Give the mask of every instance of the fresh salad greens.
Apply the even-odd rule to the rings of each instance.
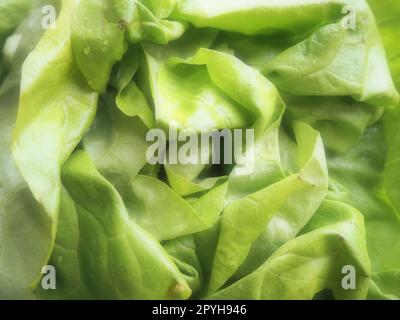
[[[6,0],[0,1],[0,168],[0,299],[400,299],[400,50],[400,2],[396,0]],[[240,135],[241,155],[228,162],[226,137],[216,149],[184,144],[190,138],[200,138],[205,133],[252,133],[252,141]],[[188,161],[157,161],[179,157],[190,153]],[[241,160],[252,160],[250,171],[243,168]],[[157,134],[163,143],[154,153]],[[214,151],[225,155],[214,159]],[[250,149],[254,155],[250,158],[245,157]]]

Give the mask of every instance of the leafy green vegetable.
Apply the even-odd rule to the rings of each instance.
[[[35,200],[27,184],[21,176],[11,153],[12,134],[17,116],[19,88],[21,73],[21,66],[26,57],[36,44],[42,35],[43,31],[40,27],[40,11],[34,9],[14,33],[20,37],[17,47],[9,58],[12,68],[0,88],[0,163],[0,236],[1,240],[0,249],[0,295],[1,299],[10,298],[32,298],[32,290],[39,279],[41,269],[48,259],[52,244],[52,229],[51,224],[43,209]]]
[[[304,166],[299,173],[282,177],[278,182],[274,183],[233,202],[226,207],[221,219],[221,227],[216,252],[213,263],[213,272],[211,276],[209,292],[213,292],[220,288],[247,256],[253,243],[258,239],[270,222],[274,225],[274,232],[278,231],[279,226],[283,221],[288,225],[281,232],[280,239],[276,239],[276,235],[271,239],[263,239],[263,250],[268,251],[268,244],[272,242],[276,246],[292,237],[307,223],[307,219],[312,216],[321,203],[326,194],[328,185],[327,172],[322,144],[318,134],[302,124],[295,124],[295,131],[299,145],[298,149],[299,165]],[[311,143],[311,148],[303,144]],[[263,252],[258,252],[258,256],[262,256]],[[256,262],[252,261],[254,267]],[[271,233],[267,237],[271,237]]]
[[[58,290],[59,297],[80,297],[134,299],[164,299],[187,298],[190,294],[190,289],[175,265],[162,248],[160,244],[134,223],[130,221],[121,197],[108,181],[100,175],[88,156],[82,151],[76,151],[63,167],[62,179],[68,192],[64,192],[61,204],[61,217],[59,222],[62,228],[56,241],[55,249],[52,255],[55,264],[65,277],[61,277],[61,281],[66,287]],[[71,267],[74,272],[69,273]],[[64,262],[64,254],[67,260]]]
[[[79,1],[64,1],[58,20],[56,28],[48,30],[24,63],[22,70],[21,89],[19,106],[13,142],[13,154],[21,172],[39,203],[43,205],[50,218],[56,220],[61,189],[60,168],[79,142],[91,123],[96,111],[97,93],[91,90],[84,81],[77,68],[73,59],[71,47],[71,32],[72,18]],[[48,87],[44,87],[42,83],[47,83]]]
[[[304,231],[306,233],[282,245],[263,265],[250,275],[243,278],[212,296],[212,298],[223,299],[310,299],[317,293],[323,289],[331,289],[337,299],[356,299],[365,297],[368,289],[369,271],[369,262],[364,240],[365,234],[362,215],[351,207],[338,203],[326,201],[321,207]],[[354,265],[358,270],[358,289],[353,291],[346,291],[342,289],[340,279],[341,275],[340,271],[343,265]]]
[[[400,299],[400,94],[400,3],[396,0],[217,0],[8,0],[0,2],[0,231],[0,299],[262,299]],[[204,133],[223,136],[219,143],[202,145]],[[57,14],[55,23],[46,26],[42,23],[51,7]],[[245,133],[239,137],[239,146],[226,136]],[[243,171],[243,160],[251,161],[250,171]],[[180,161],[180,155],[189,156],[189,161]],[[214,159],[215,151],[224,155]],[[233,148],[232,160],[227,154]]]

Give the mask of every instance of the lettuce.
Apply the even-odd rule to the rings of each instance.
[[[400,48],[397,40],[400,35],[400,4],[395,0],[229,0],[68,0],[36,1],[8,0],[0,4],[0,43],[2,47],[0,92],[0,298],[13,299],[255,299],[400,299],[400,150]],[[225,137],[218,147],[188,143],[210,132],[229,135],[251,131],[253,140],[240,136],[241,147],[231,160],[225,152],[237,146]],[[58,18],[49,28],[43,27],[44,6],[53,6]],[[149,159],[149,151],[154,151],[154,133],[167,132],[158,151]],[[189,156],[189,161],[169,161],[179,154]],[[242,170],[244,160],[251,160],[251,171]],[[217,150],[225,157],[213,158]],[[50,279],[55,286],[43,285]]]

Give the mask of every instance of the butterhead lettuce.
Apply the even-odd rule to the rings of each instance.
[[[400,71],[400,3],[396,0],[50,0],[9,0],[0,2],[0,156],[0,299],[321,299],[400,299]],[[199,139],[208,131],[230,135],[252,132],[251,138],[240,136],[241,148],[230,161],[225,152],[232,146],[225,137],[219,146],[186,145],[188,138]],[[188,161],[173,162],[174,156],[191,154]],[[243,159],[251,161],[250,170],[243,170]],[[155,149],[155,132],[163,137]],[[215,151],[225,154],[216,160]]]

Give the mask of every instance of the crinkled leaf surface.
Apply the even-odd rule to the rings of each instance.
[[[318,299],[327,295],[337,299],[400,299],[400,113],[399,109],[400,69],[399,56],[400,5],[398,0],[135,0],[62,0],[46,1],[5,0],[0,3],[0,240],[0,298],[78,299]],[[146,155],[152,142],[145,138],[151,129],[176,130],[176,136],[166,134],[160,151],[167,161],[175,149],[187,148],[185,137],[199,137],[204,129],[228,132],[254,130],[254,141],[243,140],[240,157],[250,150],[254,151],[252,171],[244,173],[236,158],[231,163],[212,163],[213,148],[196,146],[190,161],[183,163],[150,162]],[[44,290],[40,282],[42,266],[53,265],[56,269],[57,290]],[[55,24],[43,30],[44,5],[54,5],[58,14]],[[356,289],[344,290],[345,268],[353,269]],[[221,152],[231,145],[220,144]]]

